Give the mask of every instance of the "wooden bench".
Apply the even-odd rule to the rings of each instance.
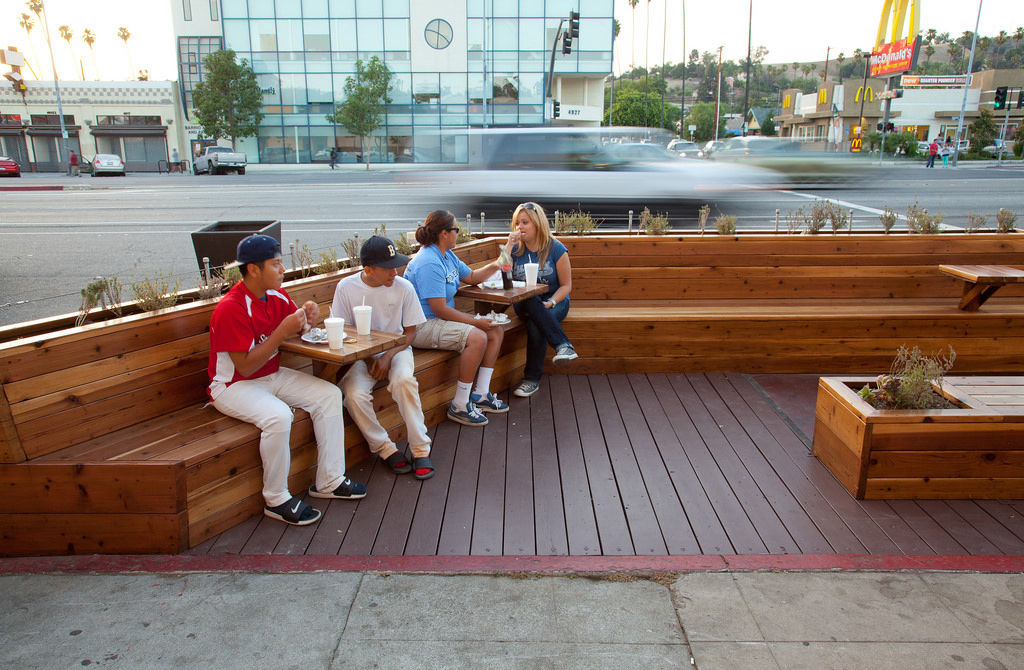
[[[963,291],[959,306],[960,310],[971,311],[976,311],[1000,288],[1008,284],[1024,282],[1024,270],[1000,265],[952,265],[944,264],[939,266],[939,271],[964,280]]]
[[[5,493],[0,504],[0,554],[127,553],[174,553],[192,546],[262,511],[262,473],[258,450],[259,430],[206,406],[209,320],[216,302],[211,300],[93,325],[36,335],[0,344],[0,486]],[[459,358],[452,352],[417,350],[414,358],[427,425],[442,422],[454,391]],[[289,485],[293,491],[303,491],[312,482],[316,461],[312,424],[306,412],[297,409],[291,435],[292,457]],[[506,328],[506,339],[491,385],[497,390],[517,382],[525,359],[523,326],[515,318]],[[325,312],[343,272],[285,284],[297,303],[312,298]],[[404,424],[383,383],[374,391],[374,404],[383,425],[396,441],[405,438]],[[369,455],[358,428],[346,417],[346,451],[349,464]],[[470,262],[479,263],[491,250],[489,244],[459,251]],[[282,353],[282,365],[309,369],[309,359]]]
[[[940,235],[932,236],[905,235],[797,236],[758,235],[648,238],[644,236],[592,236],[560,238],[568,247],[573,269],[572,307],[563,325],[581,358],[570,367],[572,373],[677,372],[776,372],[811,373],[886,372],[899,345],[917,345],[928,353],[953,345],[958,355],[956,373],[1024,372],[1024,286],[1007,286],[986,311],[970,313],[957,309],[958,281],[935,270],[941,263],[1024,265],[1024,235]]]

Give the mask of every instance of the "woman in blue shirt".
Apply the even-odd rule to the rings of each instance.
[[[579,357],[559,323],[567,316],[571,287],[571,267],[566,247],[552,236],[544,210],[537,203],[527,202],[518,206],[513,214],[509,245],[513,262],[513,279],[525,280],[525,263],[538,263],[538,284],[547,284],[547,293],[514,304],[515,313],[525,322],[527,330],[527,356],[523,379],[513,392],[517,397],[528,397],[537,392],[544,367],[546,351],[549,344],[556,351],[552,361],[559,366]]]
[[[454,308],[454,296],[460,282],[475,284],[485,280],[500,268],[499,260],[473,271],[451,251],[456,245],[459,230],[454,215],[444,210],[437,210],[430,213],[416,231],[416,238],[421,247],[408,265],[404,277],[414,285],[427,321],[416,329],[413,347],[460,351],[459,372],[455,396],[447,411],[448,419],[470,426],[484,426],[489,422],[482,412],[506,413],[510,407],[489,391],[492,373],[503,339],[502,327],[485,318],[478,319]],[[472,384],[476,376],[475,390]]]

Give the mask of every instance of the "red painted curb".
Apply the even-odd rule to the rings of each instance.
[[[41,186],[0,186],[0,191],[57,191],[65,189],[62,185],[45,185]]]
[[[499,576],[528,573],[534,575],[705,572],[803,571],[953,571],[1001,573],[1024,572],[1024,556],[978,556],[820,555],[747,555],[631,556],[621,557],[599,556],[417,556],[387,557],[300,555],[109,556],[103,555],[77,556],[0,558],[0,574],[36,574],[228,572],[276,573],[341,572],[390,572],[412,574],[483,574]]]

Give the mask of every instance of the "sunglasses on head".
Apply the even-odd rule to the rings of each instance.
[[[538,207],[535,203],[531,202],[527,202],[520,205],[521,208],[526,209],[533,211],[537,211]]]

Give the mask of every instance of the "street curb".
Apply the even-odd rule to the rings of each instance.
[[[39,186],[0,186],[0,191],[57,191],[64,190],[64,186],[60,185],[41,185]]]
[[[885,572],[924,571],[999,573],[1024,573],[1024,556],[904,555],[864,555],[854,554],[624,556],[396,556],[392,557],[315,555],[182,555],[173,556],[101,555],[77,556],[0,558],[0,575],[39,574],[192,573],[244,573],[379,572],[413,574],[513,576],[528,574],[538,576],[631,574],[640,576],[650,574],[704,572],[826,572],[858,571]]]

